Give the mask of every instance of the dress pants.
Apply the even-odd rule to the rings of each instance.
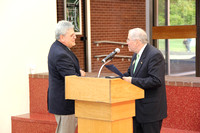
[[[55,133],[74,133],[77,126],[77,117],[76,119],[74,114],[70,115],[55,115],[55,116],[57,123],[57,128]]]
[[[160,132],[162,125],[162,120],[157,121],[153,122],[145,123],[140,123],[135,119],[137,118],[133,117],[133,129],[134,133],[160,133]]]

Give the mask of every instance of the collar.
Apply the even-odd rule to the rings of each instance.
[[[146,43],[141,49],[138,54],[141,55],[139,56],[140,58],[142,54],[144,50],[147,45]]]
[[[71,51],[71,49],[62,43],[58,40],[55,40],[58,42],[63,46],[69,50]]]

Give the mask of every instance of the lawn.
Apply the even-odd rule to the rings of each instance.
[[[183,45],[183,40],[185,39],[169,39],[169,47],[171,52],[183,52],[187,51],[187,50],[184,44]],[[161,51],[165,51],[165,40],[164,39],[160,39],[159,42],[158,47]],[[195,47],[193,41],[190,46],[191,50],[191,52],[195,52]]]

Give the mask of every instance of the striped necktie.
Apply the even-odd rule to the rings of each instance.
[[[134,75],[137,65],[138,64],[140,55],[138,54],[137,54],[135,63],[133,73]]]

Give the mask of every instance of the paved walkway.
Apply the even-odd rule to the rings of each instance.
[[[170,59],[190,59],[194,57],[195,57],[195,53],[193,52],[172,52],[174,51],[170,52]],[[163,51],[161,51],[164,56],[165,56],[165,52]]]

